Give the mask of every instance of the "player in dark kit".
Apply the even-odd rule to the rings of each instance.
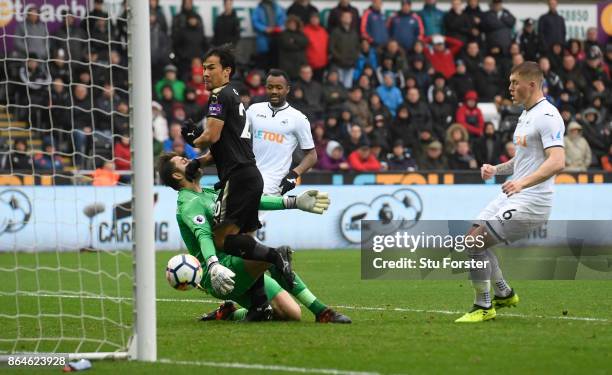
[[[259,243],[247,233],[259,229],[258,211],[263,189],[263,179],[256,165],[252,148],[251,127],[246,117],[244,105],[240,102],[238,92],[229,82],[231,76],[235,69],[235,58],[228,47],[212,48],[206,55],[203,65],[204,69],[204,81],[211,93],[205,112],[206,122],[204,127],[187,122],[182,129],[186,142],[201,149],[209,148],[210,152],[203,157],[190,163],[186,175],[196,176],[200,167],[211,162],[216,163],[221,189],[215,208],[214,239],[215,247],[224,249],[226,253],[247,259],[267,262],[276,266],[290,285],[294,282],[290,256],[292,250],[287,247],[269,248]],[[256,281],[251,290],[252,306],[245,320],[249,321],[268,320],[272,318],[272,309],[265,295],[263,277]],[[205,260],[208,267],[218,261],[217,256],[212,256]]]

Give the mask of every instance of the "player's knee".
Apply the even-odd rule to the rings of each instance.
[[[298,304],[291,297],[286,291],[281,291],[273,300],[272,298],[271,304],[273,307],[275,315],[278,320],[297,321],[301,321],[301,310]]]

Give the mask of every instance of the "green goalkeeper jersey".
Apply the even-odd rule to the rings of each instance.
[[[177,219],[181,236],[190,254],[198,258],[202,264],[203,268],[206,269],[206,260],[215,255],[221,258],[224,254],[219,254],[223,249],[216,249],[213,240],[213,224],[216,202],[218,197],[218,193],[212,189],[207,188],[203,188],[201,193],[187,189],[181,189],[178,194],[177,205]],[[269,196],[262,196],[260,204],[260,209],[265,210],[279,210],[284,209],[283,197]]]

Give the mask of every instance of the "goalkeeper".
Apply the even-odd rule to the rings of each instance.
[[[200,187],[198,178],[186,178],[186,169],[191,161],[172,152],[159,157],[158,168],[163,184],[179,191],[177,203],[177,218],[181,235],[190,253],[200,260],[204,268],[203,288],[210,294],[217,298],[235,301],[243,307],[249,308],[251,303],[250,291],[256,280],[269,269],[271,277],[264,275],[264,284],[266,295],[271,304],[275,318],[282,320],[301,320],[301,310],[294,300],[290,297],[289,292],[310,310],[316,317],[316,322],[351,323],[350,319],[326,306],[312,294],[298,275],[294,273],[294,282],[292,287],[278,268],[262,261],[246,260],[236,256],[229,255],[215,249],[211,225],[216,209],[217,194],[214,190]],[[313,189],[296,196],[287,196],[283,197],[263,196],[260,203],[260,210],[299,209],[303,211],[321,214],[330,206],[328,196]],[[225,302],[220,308],[209,314],[203,315],[202,320],[243,320],[247,314],[247,309],[239,309],[231,302]]]

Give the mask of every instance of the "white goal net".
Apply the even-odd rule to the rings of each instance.
[[[131,93],[129,85],[128,10],[122,8],[109,16],[107,4],[85,0],[57,0],[21,1],[0,1],[0,260],[0,354],[36,352],[69,353],[127,353],[133,332],[134,318],[133,224],[132,153],[133,130],[130,125]]]

